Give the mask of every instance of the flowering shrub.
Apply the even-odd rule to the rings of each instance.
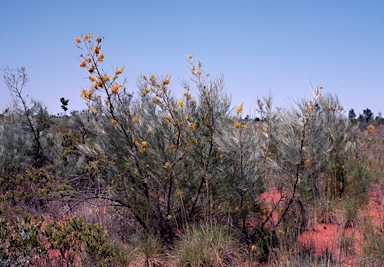
[[[125,90],[124,83],[117,83],[117,79],[124,69],[115,70],[115,75],[111,78],[100,70],[101,61],[95,58],[101,55],[100,38],[96,38],[95,45],[91,36],[85,36],[79,43],[83,44],[88,56],[82,60],[81,67],[88,67],[88,72],[98,74],[90,80],[94,80],[89,90],[82,90],[81,95],[89,105],[90,113],[83,117],[83,122],[96,139],[91,138],[80,149],[90,157],[98,158],[103,157],[113,164],[112,168],[116,176],[111,179],[109,197],[129,209],[143,229],[156,231],[164,237],[172,239],[176,226],[181,227],[187,223],[206,216],[209,211],[211,196],[219,182],[216,168],[220,163],[216,138],[220,122],[226,117],[229,106],[229,100],[223,92],[223,84],[220,78],[216,81],[208,81],[208,74],[203,75],[202,64],[198,62],[197,67],[190,56],[192,78],[197,90],[197,98],[193,97],[190,85],[184,84],[184,92],[181,98],[176,98],[170,91],[171,75],[160,78],[153,75],[149,77],[143,76],[138,80],[139,96],[135,98]]]

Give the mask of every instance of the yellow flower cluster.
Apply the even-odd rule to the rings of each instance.
[[[186,99],[186,100],[190,100],[191,98],[191,94],[184,92],[183,95]]]
[[[118,85],[113,85],[112,88],[112,93],[114,94],[118,94],[119,90],[122,86],[122,84],[116,84]]]
[[[115,72],[116,75],[118,75],[122,74],[124,70],[124,66],[122,67]]]
[[[93,50],[97,56],[98,54],[99,56],[100,51],[100,47],[98,46],[94,46]]]
[[[163,80],[163,85],[168,85],[170,82],[170,78],[166,79]]]
[[[374,133],[375,129],[375,126],[372,124],[370,124],[367,128],[367,132],[366,130],[367,134],[369,134]]]
[[[234,124],[235,128],[239,129],[243,129],[247,128],[247,125],[246,124],[242,124],[239,122],[235,122]]]
[[[181,194],[181,190],[177,189],[175,191],[175,196],[180,196]]]
[[[183,100],[177,100],[177,102],[178,106],[183,107],[185,104]]]
[[[97,61],[99,62],[103,62],[104,58],[104,55],[102,54],[101,53],[98,57]]]
[[[88,90],[82,89],[80,95],[80,97],[90,100],[92,97],[92,92]]]
[[[165,169],[169,169],[171,167],[171,163],[170,162],[166,162],[164,166]]]
[[[236,112],[237,114],[241,114],[243,110],[243,103],[237,108]]]

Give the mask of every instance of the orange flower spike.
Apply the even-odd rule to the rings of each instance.
[[[132,120],[133,123],[137,123],[139,121],[138,117],[134,117]]]
[[[118,75],[122,74],[124,70],[124,66],[122,67],[115,72],[116,75]]]
[[[86,90],[84,89],[82,89],[80,93],[80,97],[84,97],[85,95]]]
[[[100,62],[102,62],[104,58],[104,55],[102,54],[100,54],[97,61]]]
[[[109,81],[110,81],[110,76],[107,75],[103,77],[104,82]]]
[[[81,42],[80,38],[75,38],[76,43],[80,43]]]
[[[94,49],[94,51],[97,56],[100,52],[100,47],[98,46],[94,46],[93,51]]]
[[[119,89],[118,85],[114,85],[112,88],[112,93],[117,94]]]
[[[181,190],[180,189],[176,189],[175,192],[175,196],[180,196],[181,194]]]
[[[97,44],[98,43],[101,43],[102,39],[99,35],[96,39]]]
[[[85,96],[87,99],[91,99],[92,97],[92,93],[89,91],[85,91]]]
[[[171,167],[171,163],[170,162],[166,162],[164,166],[165,169],[170,169]]]
[[[86,67],[86,65],[85,61],[81,61],[79,64],[79,67]]]
[[[114,119],[111,119],[111,123],[114,125],[118,124],[116,123],[118,122]]]
[[[114,85],[112,88],[112,93],[114,94],[118,94],[119,88],[120,90],[121,85],[120,84],[118,85]]]
[[[177,102],[178,106],[183,107],[184,105],[184,101],[182,100],[177,100]]]
[[[166,79],[163,81],[163,85],[168,85],[170,83],[170,79]]]
[[[243,103],[237,108],[236,113],[238,114],[242,113],[243,109]]]

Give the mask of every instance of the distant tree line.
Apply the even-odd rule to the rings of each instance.
[[[367,108],[363,110],[363,114],[359,114],[359,116],[358,117],[354,109],[350,109],[349,112],[348,117],[351,122],[356,123],[360,123],[360,126],[363,128],[371,124],[376,125],[384,124],[384,119],[381,112],[379,112],[377,116],[374,116],[374,113],[368,108]]]

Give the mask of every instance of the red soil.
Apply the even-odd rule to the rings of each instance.
[[[320,257],[327,254],[331,253],[333,258],[349,266],[356,266],[359,258],[362,252],[362,247],[364,242],[362,228],[358,226],[351,228],[347,228],[343,225],[333,224],[327,224],[321,223],[313,226],[311,230],[306,231],[301,234],[298,239],[298,244],[305,247]],[[374,225],[382,227],[383,226],[384,212],[384,191],[377,189],[375,189],[370,192],[370,200],[367,208],[363,215],[370,217]],[[285,200],[281,193],[276,190],[272,190],[261,194],[260,199],[261,203],[265,203],[265,208],[270,210],[275,207],[277,203],[283,204]],[[273,225],[277,222],[279,206],[273,214],[271,221],[269,225]]]

